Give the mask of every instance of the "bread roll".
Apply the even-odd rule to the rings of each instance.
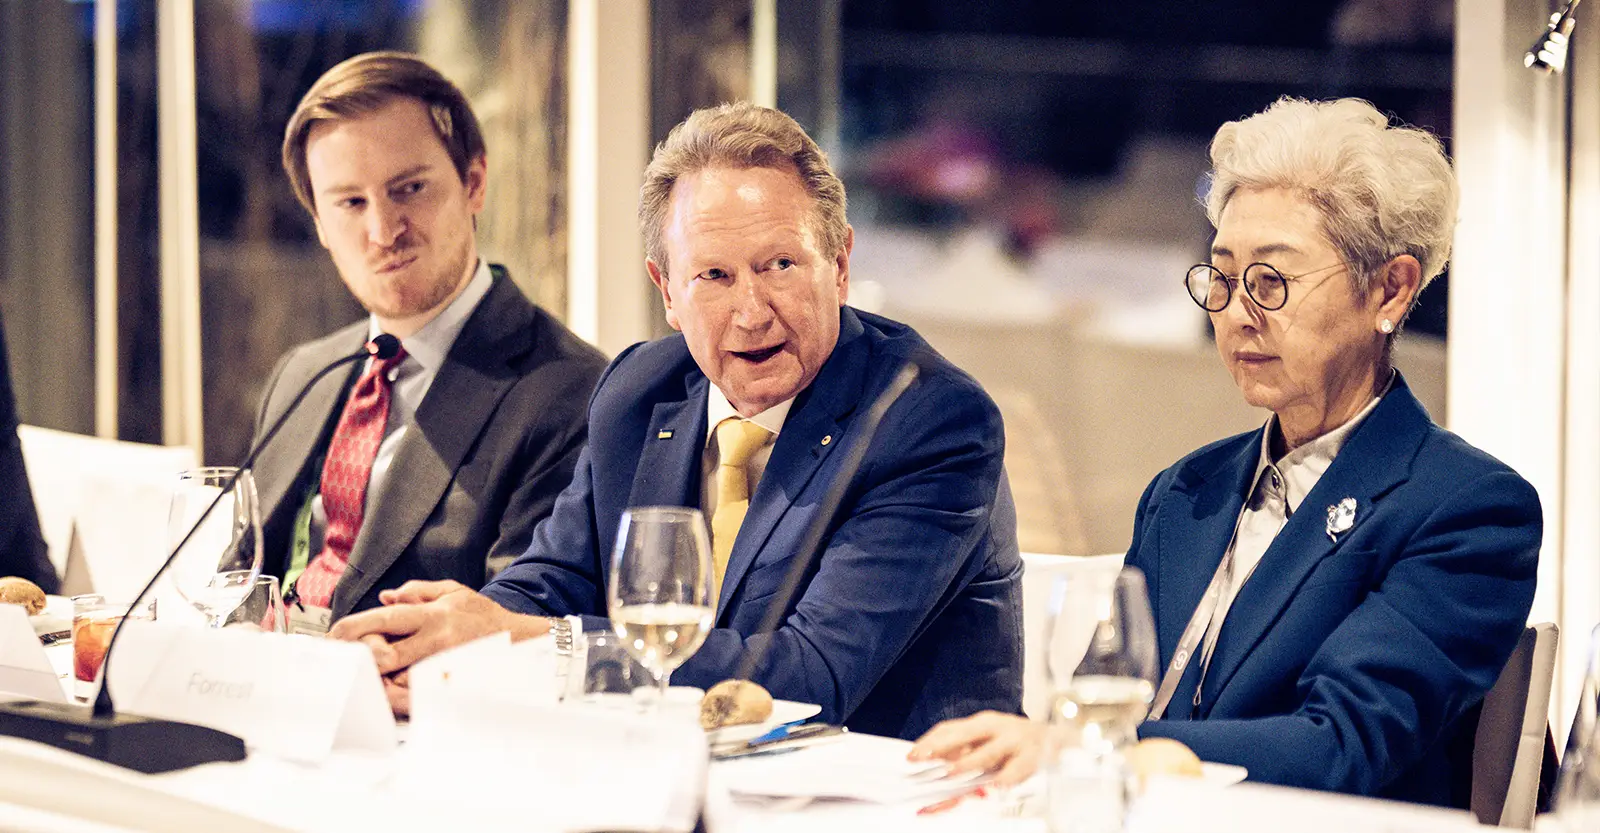
[[[744,680],[726,680],[715,685],[705,693],[701,706],[701,724],[707,730],[726,726],[764,722],[772,715],[774,704],[771,694],[760,685]]]
[[[24,607],[28,615],[32,616],[44,612],[47,602],[46,595],[42,589],[27,579],[16,577],[0,577],[0,603],[18,604]]]
[[[1125,752],[1125,756],[1130,768],[1142,781],[1154,776],[1202,777],[1201,761],[1184,743],[1166,738],[1147,738]]]

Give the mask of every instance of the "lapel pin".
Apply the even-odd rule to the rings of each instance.
[[[826,446],[830,444],[832,439],[831,434],[830,435],[826,435],[820,440],[821,445]]]
[[[670,439],[674,436],[674,431],[669,429],[659,430],[657,435],[657,439]]]
[[[1328,507],[1327,514],[1326,531],[1331,541],[1336,543],[1339,535],[1349,530],[1353,525],[1357,509],[1357,503],[1354,498],[1347,497]]]

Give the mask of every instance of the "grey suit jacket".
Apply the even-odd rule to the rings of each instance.
[[[528,300],[497,265],[490,291],[468,319],[415,414],[415,426],[402,439],[380,492],[369,494],[362,527],[332,601],[333,618],[378,605],[378,592],[414,579],[454,579],[472,588],[482,587],[493,571],[527,549],[534,526],[550,513],[556,497],[568,483],[586,437],[586,408],[594,385],[606,363],[603,355]],[[287,568],[296,514],[321,474],[317,466],[362,363],[320,379],[258,458],[254,470],[261,501],[267,570],[281,577]],[[369,324],[363,320],[322,339],[293,348],[278,363],[266,388],[256,426],[257,439],[319,370],[340,357],[356,352],[366,340]]]

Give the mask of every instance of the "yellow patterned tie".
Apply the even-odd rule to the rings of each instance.
[[[750,458],[775,435],[754,422],[730,416],[715,427],[720,461],[716,473],[717,500],[711,521],[714,576],[713,598],[720,597],[722,582],[737,535],[748,508],[751,491],[747,468]]]

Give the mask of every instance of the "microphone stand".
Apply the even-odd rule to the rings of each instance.
[[[906,361],[887,386],[873,401],[863,419],[858,438],[830,485],[785,575],[784,580],[768,605],[761,624],[754,633],[770,633],[776,631],[803,578],[820,555],[823,535],[861,463],[886,412],[912,384],[921,372],[913,361]],[[770,640],[746,656],[734,678],[749,680],[771,646]]]
[[[102,682],[92,707],[28,700],[0,703],[0,735],[30,739],[144,773],[160,773],[204,763],[241,761],[247,756],[243,739],[228,733],[194,724],[116,713],[109,689],[109,669],[114,648],[128,617],[122,618],[114,630],[102,660]],[[399,338],[382,333],[357,353],[344,356],[324,367],[306,383],[250,452],[129,606],[136,607],[174,563],[178,554],[237,482],[238,475],[249,468],[318,381],[340,366],[368,358],[387,359],[400,351]]]
[[[770,633],[776,631],[802,580],[820,555],[823,537],[866,453],[886,412],[914,382],[920,373],[919,366],[909,359],[898,371],[886,388],[875,397],[863,418],[857,438],[832,481],[786,573],[782,584],[772,597],[756,633]],[[732,679],[749,680],[773,643],[770,639],[747,654]],[[708,827],[705,815],[705,790],[701,789],[700,804],[693,833],[703,833]]]

